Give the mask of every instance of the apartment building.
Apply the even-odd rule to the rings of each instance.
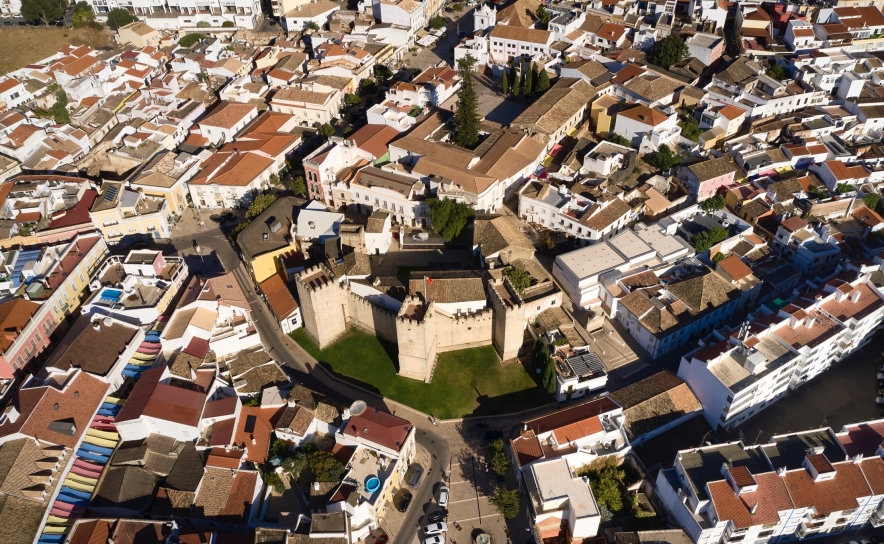
[[[776,235],[771,245],[775,250],[791,263],[793,267],[809,275],[825,274],[835,268],[842,258],[842,252],[835,237],[825,233],[819,233],[809,224],[799,217],[793,216],[781,222],[777,228]]]
[[[237,27],[250,29],[254,27],[261,12],[261,3],[254,0],[212,0],[207,2],[192,0],[134,0],[127,2],[120,0],[87,0],[99,20],[103,20],[112,9],[120,8],[128,11],[157,30],[176,30],[182,27],[198,27],[199,23],[208,23],[211,28],[222,28],[223,22],[230,21]]]
[[[550,31],[503,25],[495,25],[488,36],[488,46],[491,59],[499,63],[507,63],[511,61],[517,63],[532,59],[536,56],[550,55],[550,47],[555,40],[555,35]]]
[[[111,245],[129,245],[142,241],[164,238],[169,238],[171,234],[170,216],[171,212],[166,198],[153,196],[126,187],[120,182],[105,181],[90,211],[90,216],[95,227]]]

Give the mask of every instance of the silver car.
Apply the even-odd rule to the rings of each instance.
[[[440,486],[438,501],[439,506],[443,507],[447,507],[449,500],[449,487],[445,485]]]
[[[424,527],[424,533],[429,536],[432,535],[438,535],[447,531],[447,524],[444,522],[435,522],[437,523],[432,523]]]

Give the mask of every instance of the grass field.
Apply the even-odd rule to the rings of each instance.
[[[337,374],[380,394],[441,419],[455,418],[470,415],[489,415],[514,412],[552,402],[553,398],[540,388],[520,364],[500,365],[492,346],[488,346],[440,354],[432,382],[428,384],[397,375],[398,362],[394,346],[357,330],[352,330],[334,344],[321,351],[310,341],[303,329],[297,329],[291,337],[315,358]]]
[[[109,47],[109,33],[86,28],[80,29],[72,29],[53,27],[34,27],[0,26],[0,74],[4,74],[41,60],[54,54],[66,43],[70,43],[74,45],[87,45],[94,48]]]

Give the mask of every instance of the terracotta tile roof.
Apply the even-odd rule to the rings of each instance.
[[[212,127],[218,127],[226,129],[231,129],[243,120],[257,115],[257,110],[254,105],[223,101],[217,107],[197,123],[201,126],[204,125]]]
[[[862,283],[854,287],[847,283],[841,285],[848,287],[848,296],[839,302],[833,298],[822,304],[821,308],[842,322],[852,319],[860,320],[867,316],[881,307],[884,303],[880,297],[866,283]],[[854,298],[858,293],[859,298],[853,303]]]
[[[598,231],[603,231],[609,227],[615,222],[629,213],[632,209],[627,203],[620,199],[615,199],[590,216],[588,214],[581,218],[580,223],[585,225],[589,228]]]
[[[719,114],[731,121],[735,120],[742,115],[746,115],[746,110],[733,105],[728,105],[719,110]]]
[[[257,471],[237,471],[233,474],[228,469],[208,468],[205,473],[191,512],[192,517],[210,519],[216,523],[246,524],[252,503],[252,498],[257,480]]]
[[[244,406],[241,406],[233,445],[247,450],[246,460],[258,463],[266,462],[272,434],[274,427],[273,423],[282,412],[282,408],[265,408]]]
[[[344,434],[375,443],[393,450],[398,451],[405,441],[413,427],[411,422],[391,414],[374,409],[368,408],[360,415],[351,417],[345,429]]]
[[[244,453],[242,450],[234,449],[226,450],[226,448],[216,447],[212,447],[207,455],[206,466],[209,467],[236,469],[242,464],[242,458]]]
[[[717,481],[708,483],[710,498],[714,505],[716,513],[721,520],[732,520],[737,529],[780,522],[778,512],[792,509],[793,505],[788,491],[781,478],[774,472],[755,475],[754,479],[758,484],[758,490],[750,493],[744,492],[738,497],[727,481]],[[745,467],[739,467],[746,471],[747,475],[751,476]]]
[[[879,422],[865,423],[846,427],[844,433],[840,433],[836,436],[849,457],[860,455],[867,457],[874,455],[877,449],[884,441],[884,420]]]
[[[529,429],[530,430],[522,432],[521,436],[511,440],[511,445],[516,456],[519,466],[523,466],[543,457],[542,447],[533,430]]]
[[[425,300],[440,303],[448,303],[486,300],[485,284],[483,278],[474,272],[449,271],[411,272],[409,280],[409,294],[419,296]]]
[[[261,290],[263,292],[268,303],[271,307],[279,320],[284,320],[298,308],[298,305],[286,284],[284,277],[280,274],[275,274],[260,284]]]
[[[102,321],[98,331],[93,327],[90,316],[80,316],[70,330],[58,344],[46,363],[45,367],[53,367],[65,371],[73,367],[78,367],[89,373],[101,376],[106,376],[139,330],[120,322],[113,323],[109,326]]]
[[[843,161],[836,160],[825,161],[825,166],[829,169],[837,181],[842,181],[867,178],[869,176],[869,172],[861,165],[847,166]]]
[[[76,375],[62,391],[52,386],[22,388],[15,393],[12,400],[20,415],[15,422],[8,421],[0,426],[0,437],[18,433],[67,447],[74,447],[87,428],[108,390],[108,384],[82,371],[77,371]],[[51,423],[56,423],[55,428],[60,423],[71,424],[71,433],[64,433],[48,428]]]
[[[557,441],[560,434],[564,440],[569,437],[580,438],[578,429],[589,430],[589,426],[595,427],[592,423],[583,423],[588,420],[594,420],[599,426],[600,431],[602,426],[598,421],[598,416],[620,409],[619,405],[612,399],[603,397],[578,404],[558,411],[551,414],[526,421],[525,424],[537,434],[544,434],[551,431],[557,434]]]
[[[669,117],[659,110],[640,104],[621,111],[617,114],[650,126],[655,127],[667,121]]]
[[[753,274],[752,269],[747,266],[738,255],[731,255],[718,263],[717,266],[721,268],[732,280],[739,281],[746,277]]]
[[[233,396],[222,399],[206,402],[202,415],[202,419],[212,419],[224,416],[234,416],[239,410],[239,401],[238,396]]]
[[[834,472],[835,470],[833,466],[823,454],[811,454],[806,456],[807,462],[820,474],[824,474]]]
[[[780,223],[780,227],[784,228],[788,232],[795,232],[803,229],[807,227],[808,223],[799,217],[793,216],[788,218]]]
[[[4,352],[8,349],[40,307],[37,303],[20,298],[11,301],[0,303],[0,331],[4,331],[0,335],[0,349]]]
[[[381,125],[369,124],[361,128],[348,137],[347,140],[354,142],[358,148],[368,151],[376,160],[388,152],[388,147],[389,142],[399,135],[399,132],[387,125]]]
[[[274,160],[254,152],[243,152],[233,155],[222,153],[216,153],[203,163],[201,172],[188,184],[197,185],[247,186],[274,165]]]
[[[873,494],[862,473],[859,466],[850,461],[834,464],[836,473],[834,478],[815,482],[806,469],[787,471],[784,477],[785,484],[796,508],[814,507],[818,515],[827,515],[834,512],[857,508],[857,497],[867,497]]]
[[[623,408],[626,421],[625,427],[630,438],[636,437],[702,408],[701,404],[684,381],[667,371],[662,371],[617,390],[611,392],[610,397]]]
[[[305,436],[307,431],[314,419],[313,412],[303,407],[297,406],[293,407],[287,406],[283,411],[276,424],[276,429],[286,429],[301,436]]]

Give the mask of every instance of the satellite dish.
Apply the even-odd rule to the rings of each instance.
[[[351,404],[350,408],[350,412],[351,416],[358,416],[366,410],[367,406],[366,402],[362,400],[356,400]]]

